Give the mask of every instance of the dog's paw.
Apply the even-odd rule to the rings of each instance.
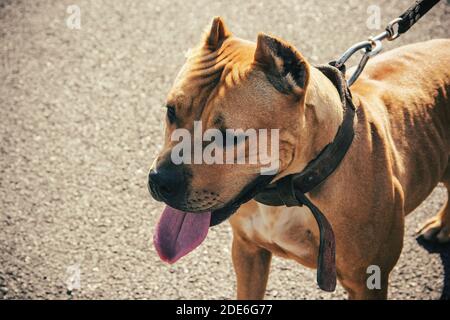
[[[417,232],[417,234],[423,236],[424,239],[431,242],[445,243],[450,242],[450,226],[443,221],[439,215],[432,218],[425,223]]]

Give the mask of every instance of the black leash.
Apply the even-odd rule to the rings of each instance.
[[[422,17],[435,5],[441,0],[416,0],[415,4],[406,10],[399,18],[402,19],[398,23],[398,36],[404,33],[407,31]]]
[[[340,95],[344,112],[344,119],[333,141],[325,147],[319,155],[309,163],[302,172],[284,177],[274,183],[268,185],[254,197],[255,201],[271,206],[307,206],[312,213],[319,227],[320,235],[317,275],[317,281],[320,288],[326,291],[334,291],[336,284],[335,239],[332,227],[322,212],[304,195],[311,191],[324,182],[340,165],[352,143],[354,136],[354,116],[356,111],[351,96],[349,88],[362,72],[369,58],[379,53],[382,48],[381,41],[385,39],[392,41],[408,30],[440,0],[418,0],[398,18],[389,23],[384,32],[368,40],[356,44],[349,49],[336,61],[331,62],[326,66],[318,67],[321,72],[330,79],[335,86]],[[357,51],[365,48],[365,52],[356,70],[346,82],[345,80],[345,62]]]

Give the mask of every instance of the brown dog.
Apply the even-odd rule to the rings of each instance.
[[[205,128],[280,128],[280,167],[274,181],[286,175],[299,172],[334,138],[343,116],[341,101],[335,87],[322,73],[309,64],[293,46],[280,39],[260,33],[256,44],[236,38],[228,30],[220,18],[216,18],[201,44],[191,52],[168,96],[168,114],[165,145],[153,165],[148,179],[153,198],[166,202],[169,206],[162,218],[154,241],[162,258],[171,263],[191,250],[203,240],[209,226],[219,223],[236,211],[237,199],[245,199],[259,182],[259,164],[194,164],[172,165],[169,155],[176,144],[169,139],[176,128],[184,128],[192,132],[194,120],[200,120]],[[450,190],[450,40],[434,40],[403,47],[383,54],[371,60],[363,73],[351,89],[357,110],[354,141],[340,166],[323,184],[306,195],[327,215],[336,236],[336,262],[338,279],[352,299],[381,299],[387,297],[389,274],[396,263],[402,249],[405,216],[416,208],[440,181]],[[251,200],[240,207],[230,219],[233,230],[232,258],[237,276],[237,299],[260,299],[264,297],[272,253],[294,260],[308,267],[316,268],[319,239],[318,228],[312,214],[304,207],[269,207]],[[439,213],[422,228],[425,238],[445,242],[450,240],[450,207],[447,203]],[[367,267],[375,264],[381,269],[381,289],[370,290],[366,285]]]

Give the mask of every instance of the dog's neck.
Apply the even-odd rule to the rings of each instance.
[[[302,171],[306,165],[320,153],[326,145],[333,141],[336,135],[337,131],[343,120],[343,109],[341,100],[338,92],[336,88],[330,80],[316,68],[311,66],[309,82],[306,92],[304,107],[300,121],[299,143],[296,148],[295,158],[287,170],[287,174],[296,173]]]
[[[312,120],[319,122],[319,124],[326,127],[321,130],[326,129],[331,130],[334,136],[343,119],[343,110],[340,96],[334,84],[320,71],[314,67],[310,67],[310,81],[306,92],[305,105],[305,116],[307,121],[308,117],[313,117]],[[307,125],[312,123],[308,121],[306,123]]]

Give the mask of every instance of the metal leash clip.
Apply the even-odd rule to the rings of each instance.
[[[381,41],[385,39],[391,41],[395,39],[399,36],[398,29],[398,25],[402,18],[396,18],[387,25],[385,31],[374,37],[370,37],[367,41],[363,41],[355,44],[346,51],[344,53],[335,63],[335,68],[336,66],[339,70],[351,56],[359,50],[363,50],[363,55],[356,69],[351,76],[347,79],[347,85],[350,87],[357,79],[360,75],[369,59],[374,56],[378,54],[382,49],[382,45]],[[394,28],[397,27],[397,30]]]

